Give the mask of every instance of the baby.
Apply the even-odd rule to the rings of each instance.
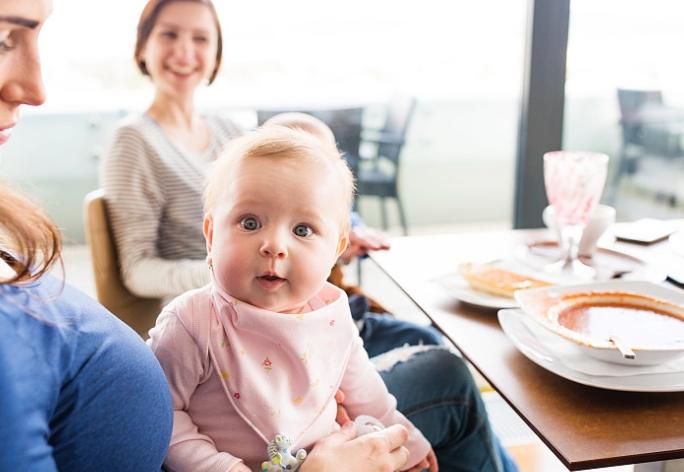
[[[340,388],[345,394],[345,405],[351,417],[370,415],[385,425],[401,423],[410,431],[406,446],[410,453],[406,470],[432,456],[429,443],[401,413],[367,356],[350,314],[345,292],[326,282],[332,266],[348,244],[349,214],[354,182],[346,164],[331,141],[308,128],[287,123],[288,127],[271,124],[235,140],[211,169],[205,194],[204,232],[213,282],[206,286],[182,295],[165,307],[150,334],[150,344],[165,372],[170,385],[174,410],[173,434],[165,464],[170,471],[235,471],[260,470],[264,461],[268,462],[267,449],[274,452],[283,444],[290,447],[289,459],[305,457],[302,451],[339,428],[335,421],[336,411],[335,392]]]

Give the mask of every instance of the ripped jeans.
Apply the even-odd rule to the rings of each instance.
[[[441,472],[484,472],[493,471],[516,472],[518,468],[493,433],[478,389],[464,361],[444,347],[426,345],[442,343],[441,335],[433,328],[420,326],[380,315],[366,315],[361,333],[367,351],[375,353],[385,352],[394,347],[408,344],[416,347],[404,347],[377,357],[373,358],[388,389],[397,399],[397,407],[424,435],[432,445],[438,459]]]

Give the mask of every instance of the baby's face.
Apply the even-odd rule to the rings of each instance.
[[[346,245],[347,234],[343,234],[341,222],[347,211],[338,182],[333,171],[326,164],[276,158],[249,158],[237,165],[215,207],[205,218],[204,230],[216,280],[230,295],[253,305],[273,311],[288,313],[299,313],[308,301],[322,288],[337,258]]]

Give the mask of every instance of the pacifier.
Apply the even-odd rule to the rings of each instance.
[[[369,415],[360,415],[354,419],[354,423],[357,434],[359,436],[367,434],[374,432],[383,430],[385,427],[379,420]]]

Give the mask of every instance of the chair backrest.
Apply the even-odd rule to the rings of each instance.
[[[618,89],[617,92],[619,105],[620,109],[621,119],[629,121],[634,118],[643,107],[647,105],[663,105],[663,98],[661,90],[646,90],[624,89]]]
[[[620,111],[620,122],[622,129],[623,145],[633,145],[644,146],[644,138],[642,130],[643,121],[640,115],[640,111],[647,106],[663,106],[663,99],[662,92],[657,90],[617,89],[618,100]]]
[[[103,190],[99,189],[89,193],[85,199],[84,211],[85,231],[86,240],[90,250],[92,264],[98,301],[145,339],[149,329],[153,327],[161,308],[161,299],[141,298],[131,293],[123,284],[118,259],[118,255],[111,232],[107,212],[106,203]]]
[[[396,138],[396,142],[381,142],[378,146],[377,155],[385,158],[397,164],[402,150],[408,129],[416,107],[416,97],[398,96],[391,99],[387,108],[385,122],[382,130],[382,134]]]

